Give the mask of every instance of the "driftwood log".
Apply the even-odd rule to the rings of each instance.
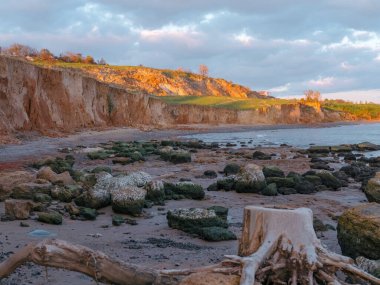
[[[8,276],[18,267],[27,262],[32,262],[43,266],[60,268],[83,273],[99,281],[116,284],[127,285],[139,285],[158,284],[169,285],[180,284],[182,276],[200,272],[225,274],[240,276],[240,285],[267,284],[306,284],[310,285],[319,284],[346,284],[338,278],[336,273],[340,271],[376,285],[380,285],[380,280],[356,267],[352,259],[328,251],[316,236],[312,223],[313,218],[311,210],[306,208],[292,209],[278,209],[249,206],[244,209],[244,216],[242,237],[240,241],[238,256],[226,256],[225,260],[218,264],[199,268],[172,270],[155,270],[113,259],[103,253],[83,246],[71,244],[65,241],[57,240],[45,240],[38,243],[32,243],[14,254],[0,264],[0,280]]]

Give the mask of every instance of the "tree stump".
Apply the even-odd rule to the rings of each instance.
[[[131,264],[111,258],[101,252],[92,250],[86,247],[72,244],[58,240],[46,240],[36,244],[32,243],[19,251],[0,264],[0,280],[11,274],[16,268],[29,261],[40,265],[60,268],[81,272],[99,281],[125,285],[145,285],[154,284],[171,285],[180,284],[181,276],[190,275],[187,279],[188,284],[197,284],[200,275],[195,273],[208,274],[220,278],[220,274],[235,275],[240,278],[240,285],[269,284],[306,284],[310,285],[321,284],[337,285],[346,283],[339,280],[336,274],[339,271],[370,282],[373,284],[380,285],[380,280],[356,267],[352,259],[328,251],[321,243],[314,232],[312,211],[306,208],[292,209],[278,209],[249,206],[244,209],[243,231],[239,246],[239,256],[226,256],[225,260],[218,264],[197,268],[173,270],[155,270]],[[192,273],[195,279],[193,283],[191,279]],[[206,284],[213,284],[208,280]],[[231,279],[233,283],[235,279]]]

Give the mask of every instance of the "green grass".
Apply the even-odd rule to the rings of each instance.
[[[155,97],[162,100],[168,104],[181,105],[181,104],[190,105],[194,105],[214,107],[220,108],[231,109],[245,110],[254,109],[276,105],[296,103],[296,100],[276,99],[278,98],[270,99],[259,99],[257,98],[241,99],[229,97],[203,96],[167,96],[165,97]]]
[[[350,102],[332,101],[328,100],[323,103],[323,107],[324,107],[330,110],[337,111],[342,111],[356,116],[357,118],[367,120],[380,119],[380,104],[369,103],[365,104],[355,104]]]

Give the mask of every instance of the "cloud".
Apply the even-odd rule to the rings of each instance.
[[[4,1],[0,14],[0,46],[6,46],[17,41],[38,48],[48,48],[57,54],[67,51],[74,51],[92,55],[96,58],[104,57],[110,64],[141,65],[176,69],[180,66],[196,71],[200,63],[208,65],[211,76],[225,78],[258,90],[270,90],[277,95],[300,94],[306,89],[314,88],[326,93],[345,92],[351,90],[379,89],[378,73],[380,61],[380,23],[378,16],[380,0],[319,0],[271,0],[263,1],[197,0],[189,1],[167,0],[69,0],[61,1],[39,0]]]

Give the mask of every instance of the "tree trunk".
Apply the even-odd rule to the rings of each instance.
[[[220,274],[236,275],[240,277],[240,285],[269,284],[305,284],[309,285],[320,284],[339,285],[345,282],[339,281],[336,272],[341,271],[375,284],[380,285],[380,280],[354,266],[352,259],[327,251],[316,236],[313,227],[313,219],[311,209],[301,208],[292,210],[286,209],[276,209],[251,206],[247,206],[244,211],[243,231],[239,246],[239,256],[226,256],[226,260],[214,265],[191,269],[167,270],[154,270],[123,262],[109,257],[101,252],[92,250],[86,247],[72,244],[59,240],[46,240],[39,243],[32,243],[22,249],[0,264],[0,280],[8,276],[18,267],[28,261],[44,266],[55,267],[80,272],[92,277],[96,280],[115,284],[130,285],[144,285],[153,284],[172,285],[180,283],[180,276],[189,275],[187,282],[193,273],[207,274],[211,272]],[[210,281],[199,283],[199,274],[197,274],[198,282],[185,284],[211,285]]]

